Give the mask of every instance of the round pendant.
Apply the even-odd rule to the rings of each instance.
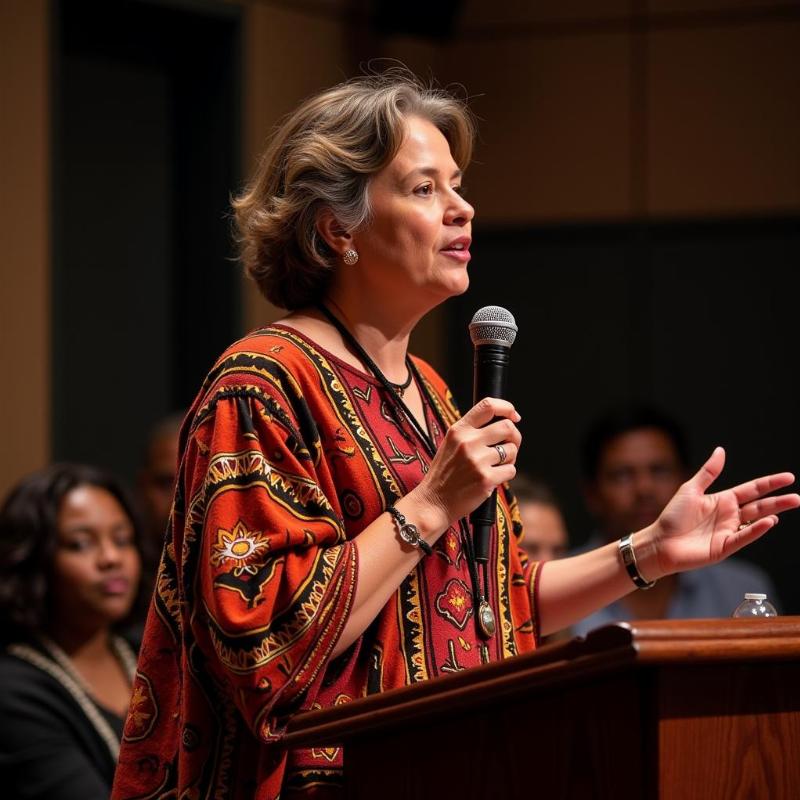
[[[495,615],[490,605],[485,599],[481,599],[478,610],[477,620],[479,629],[484,638],[490,639],[494,636],[496,629]]]

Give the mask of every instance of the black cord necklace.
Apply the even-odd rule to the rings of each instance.
[[[403,391],[411,385],[412,379],[416,380],[417,385],[443,432],[447,427],[426,386],[409,356],[405,358],[409,373],[407,381],[401,385],[390,382],[348,328],[324,304],[320,303],[318,309],[340,333],[343,338],[358,355],[362,362],[387,391],[394,404],[422,441],[431,459],[435,454],[437,449],[432,438],[423,428],[402,399]],[[488,571],[486,566],[477,562],[468,523],[464,517],[458,522],[473,589],[474,604],[476,608],[476,626],[481,637],[487,640],[492,638],[496,631],[496,622],[494,613],[488,601],[489,591]],[[488,660],[488,650],[482,645],[482,657],[484,661]],[[483,572],[483,588],[480,580],[479,571]]]
[[[413,376],[411,369],[409,369],[407,379],[401,384],[395,383],[391,381],[388,381],[389,384],[398,396],[402,398],[405,391],[411,384]]]

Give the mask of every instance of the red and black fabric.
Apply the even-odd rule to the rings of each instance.
[[[457,525],[450,528],[404,582],[358,641],[335,660],[332,654],[352,607],[358,576],[358,553],[353,539],[392,502],[420,483],[431,461],[414,431],[398,414],[379,382],[287,328],[277,325],[251,334],[228,349],[208,376],[181,432],[181,465],[172,518],[143,639],[133,699],[126,725],[113,794],[115,799],[215,796],[232,800],[335,796],[341,778],[342,752],[337,748],[284,751],[279,744],[288,719],[299,711],[348,702],[354,698],[469,668],[481,662],[469,572]],[[497,633],[487,646],[491,661],[535,648],[538,626],[535,604],[538,564],[527,564],[517,545],[518,513],[509,493],[499,492],[498,527],[490,560],[490,599],[498,619]],[[436,416],[449,426],[458,416],[448,388],[428,364],[414,359],[439,414],[426,407],[428,428],[437,446],[444,436]]]

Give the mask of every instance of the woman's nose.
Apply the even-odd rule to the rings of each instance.
[[[104,567],[116,565],[121,561],[121,550],[118,544],[112,540],[106,540],[101,542],[98,551],[98,562]]]
[[[463,225],[471,222],[475,214],[474,208],[460,195],[455,192],[453,201],[447,210],[445,217],[446,224],[453,225]]]
[[[652,476],[648,473],[645,472],[637,474],[635,482],[635,490],[638,496],[643,496],[650,497],[654,492],[654,487],[655,485]]]

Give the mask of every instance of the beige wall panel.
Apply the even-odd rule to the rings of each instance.
[[[560,220],[616,218],[631,212],[630,183],[629,37],[622,34],[460,43],[450,47],[443,68],[443,80],[463,82],[473,100],[472,107],[481,119],[479,144],[475,161],[466,178],[469,199],[476,205],[479,222],[504,225]]]
[[[278,121],[304,98],[317,91],[345,79],[351,73],[345,39],[345,25],[334,16],[297,12],[255,1],[246,6],[245,21],[245,146],[244,163],[246,176],[250,174],[271,130]],[[243,279],[243,329],[250,330],[274,320],[283,313],[263,300],[254,284],[248,279]]]
[[[660,215],[798,212],[800,201],[800,23],[654,33],[650,40],[649,138],[650,212]]]
[[[439,80],[440,63],[444,50],[442,46],[431,41],[403,36],[382,39],[376,47],[376,51],[373,56],[376,60],[376,66],[382,68],[389,65],[390,61],[397,61],[397,66],[403,66],[407,67],[424,81],[428,81],[432,78]]]
[[[49,247],[48,56],[48,3],[43,0],[4,0],[0,5],[0,132],[0,249],[2,256],[0,312],[0,496],[24,474],[45,464],[50,456],[50,390]]]
[[[631,0],[547,0],[543,2],[536,0],[508,0],[504,2],[487,2],[487,0],[467,0],[463,4],[458,26],[460,30],[478,31],[484,27],[507,26],[555,22],[587,22],[595,20],[617,19],[629,15],[633,4]]]

